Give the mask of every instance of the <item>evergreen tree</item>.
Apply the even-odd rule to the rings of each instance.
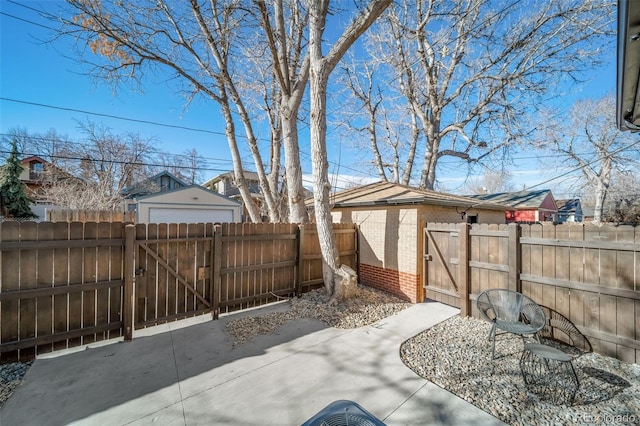
[[[11,152],[3,168],[0,186],[0,199],[3,210],[8,217],[23,218],[33,218],[37,217],[31,210],[30,205],[33,201],[26,196],[24,183],[20,179],[20,175],[23,169],[18,158],[17,142],[14,138],[12,142],[12,147]]]

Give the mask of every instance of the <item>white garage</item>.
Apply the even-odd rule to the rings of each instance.
[[[138,197],[135,204],[137,223],[218,223],[241,222],[242,204],[232,199],[197,185],[185,187]]]

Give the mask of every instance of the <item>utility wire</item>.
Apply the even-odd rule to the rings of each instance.
[[[54,30],[54,29],[48,26],[32,21],[13,15],[3,12],[0,11],[0,15],[17,20],[36,26],[44,28],[50,30]]]
[[[229,170],[226,169],[221,169],[195,166],[170,165],[155,163],[150,163],[135,161],[127,161],[111,159],[100,159],[89,157],[83,157],[60,155],[51,155],[53,154],[40,155],[36,153],[32,153],[20,152],[20,154],[26,157],[36,156],[41,157],[47,157],[53,159],[83,161],[90,161],[94,163],[101,163],[120,164],[136,166],[161,167],[179,169],[225,172]],[[4,150],[0,150],[0,154],[10,154],[10,151]]]
[[[72,108],[62,107],[39,103],[0,97],[1,100],[48,108],[80,113],[114,119],[183,130],[198,132],[216,135],[226,136],[226,133],[202,129],[161,123],[145,120],[135,119],[108,114],[98,113]],[[596,162],[600,159],[595,159],[593,161],[552,178],[526,188],[531,189],[559,179]],[[8,17],[51,30],[55,30],[53,28],[22,18],[2,12],[0,14]],[[7,0],[8,2],[34,11],[40,14],[47,14],[45,12],[11,0]],[[612,155],[623,150],[638,145],[639,141],[627,147],[623,147],[608,155]],[[527,159],[553,157],[553,155],[548,156],[526,157],[514,157],[514,159]],[[361,173],[361,170],[338,164],[339,167]],[[401,76],[399,75],[387,83],[387,87]],[[311,154],[300,152],[309,157]],[[56,18],[54,15],[48,14],[48,16]],[[243,135],[235,135],[239,137],[247,137]],[[339,124],[334,127],[336,129],[341,125]],[[201,169],[204,170],[218,170],[216,169]],[[329,163],[335,163],[330,160]],[[154,166],[161,166],[163,165],[152,165]],[[151,166],[152,164],[146,164]]]
[[[145,120],[131,118],[102,113],[99,113],[73,108],[57,106],[46,104],[15,99],[3,97],[0,97],[0,100],[17,103],[65,111],[85,114],[120,120],[169,128],[198,132],[222,136],[226,136],[225,132],[220,132],[184,126],[174,125]],[[242,135],[238,135],[237,136],[242,137]]]

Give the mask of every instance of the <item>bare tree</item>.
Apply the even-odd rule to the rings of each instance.
[[[310,17],[309,32],[310,73],[310,124],[315,216],[323,261],[323,275],[325,286],[330,303],[336,303],[336,277],[340,270],[340,260],[332,225],[332,217],[329,203],[330,183],[328,173],[328,166],[326,142],[327,86],[331,73],[350,47],[383,12],[390,4],[392,0],[372,0],[362,12],[355,18],[325,55],[323,53],[323,35],[329,10],[329,0],[309,0]]]
[[[297,124],[300,107],[309,76],[309,62],[308,53],[304,54],[306,42],[304,38],[308,20],[307,12],[302,2],[277,0],[271,1],[273,10],[270,15],[266,2],[262,0],[255,0],[260,12],[260,23],[271,54],[271,71],[278,90],[277,102],[278,112],[278,119],[272,121],[284,143],[287,194],[289,221],[297,223],[307,222],[308,218],[302,181]]]
[[[512,174],[508,171],[504,169],[498,170],[485,167],[482,176],[469,178],[465,187],[464,192],[468,194],[487,194],[514,191],[514,186],[512,180]]]
[[[411,175],[417,146],[421,132],[415,114],[409,110],[400,110],[396,108],[399,96],[394,96],[393,92],[382,88],[387,86],[387,82],[383,82],[376,78],[374,69],[368,61],[359,60],[352,56],[351,60],[344,67],[344,81],[355,101],[354,112],[350,114],[347,123],[348,131],[365,134],[367,141],[361,145],[367,145],[373,156],[373,163],[377,173],[382,181],[389,181],[406,185],[410,183]]]
[[[636,166],[634,170],[623,170],[625,171],[614,170],[612,174],[608,194],[603,204],[602,215],[602,221],[607,222],[622,223],[634,225],[640,225],[640,178],[635,172]],[[583,186],[576,191],[580,194],[581,202],[583,209],[595,206],[596,200],[596,195],[592,188]]]
[[[612,177],[617,173],[621,175],[637,166],[640,159],[639,142],[637,136],[617,130],[615,115],[615,95],[607,95],[597,100],[582,100],[573,105],[567,116],[556,117],[555,121],[547,120],[539,126],[540,132],[541,146],[556,154],[562,166],[577,169],[583,178],[584,188],[593,193],[594,209],[594,223],[600,223],[604,218],[603,213],[607,199],[611,191]]]
[[[162,166],[160,171],[165,170],[171,173],[188,184],[196,184],[203,180],[203,174],[202,165],[205,164],[205,159],[198,153],[196,149],[192,148],[184,151],[182,154],[169,154],[158,151],[157,155],[159,162]]]
[[[280,221],[278,181],[281,177],[279,160],[281,139],[284,143],[287,193],[289,205],[288,219],[298,222],[307,221],[299,156],[297,124],[298,112],[308,78],[308,59],[303,55],[306,45],[304,30],[308,22],[306,10],[299,2],[282,0],[243,2],[235,0],[213,0],[209,2],[134,2],[125,4],[99,1],[69,0],[76,16],[65,21],[64,34],[76,35],[80,47],[87,46],[100,57],[93,64],[93,75],[114,83],[131,80],[141,83],[145,71],[158,69],[171,75],[189,99],[202,95],[218,103],[226,123],[226,134],[233,161],[235,180],[252,219],[260,222],[261,216],[244,179],[244,168],[236,133],[237,121],[244,131],[244,138],[252,157],[270,219],[274,222]],[[247,83],[254,79],[255,68],[246,65],[251,59],[262,58],[264,52],[270,52],[263,88],[277,90],[269,95],[266,117],[256,117],[249,108],[256,91],[247,90]],[[270,172],[267,173],[255,131],[256,123],[269,122],[271,127]],[[90,59],[86,52],[81,58]]]
[[[12,141],[16,141],[19,154],[22,158],[30,156],[38,156],[53,164],[64,164],[73,149],[74,144],[67,136],[58,134],[55,129],[51,129],[44,133],[30,133],[27,128],[16,127],[9,130],[7,135],[3,136],[1,144],[3,152],[6,154],[10,153]]]
[[[234,67],[240,67],[243,62],[238,50],[250,17],[243,2],[232,0],[170,2],[162,0],[151,2],[117,2],[78,0],[69,0],[68,4],[75,15],[70,19],[65,19],[61,34],[76,36],[81,59],[92,64],[92,74],[98,78],[117,84],[126,80],[142,84],[145,73],[159,71],[174,81],[189,100],[201,95],[217,103],[226,123],[225,132],[232,157],[235,180],[250,216],[255,223],[261,221],[260,210],[251,196],[244,174],[244,168],[236,131],[238,121],[241,127],[259,179],[265,203],[272,221],[279,221],[277,206],[269,184],[251,117],[239,90]],[[86,47],[98,56],[91,58]]]
[[[135,132],[121,135],[114,133],[110,128],[88,121],[79,123],[80,130],[85,134],[86,142],[83,155],[78,154],[82,159],[79,170],[76,175],[85,181],[96,184],[107,197],[118,197],[123,189],[147,177],[150,173],[148,166],[153,147],[154,140],[150,138],[144,138]]]
[[[522,0],[507,2],[487,0],[454,1],[405,0],[394,3],[368,38],[369,57],[361,59],[377,64],[379,78],[386,76],[386,92],[401,94],[405,102],[396,103],[395,107],[410,110],[405,119],[417,118],[420,138],[419,151],[423,156],[418,182],[421,187],[433,189],[437,178],[438,160],[448,156],[470,165],[483,161],[526,139],[531,134],[526,119],[541,101],[557,95],[559,83],[579,80],[585,71],[597,64],[609,36],[614,33],[615,2],[596,0]],[[414,165],[412,148],[402,150],[405,170],[410,170]],[[378,168],[389,160],[376,158]],[[408,144],[412,143],[412,134],[404,137]]]

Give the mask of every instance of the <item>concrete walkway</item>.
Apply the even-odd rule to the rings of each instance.
[[[413,373],[400,361],[399,348],[403,341],[458,313],[457,309],[434,302],[415,305],[374,325],[348,330],[330,328],[316,320],[291,321],[271,335],[259,336],[244,344],[234,348],[224,326],[228,321],[243,315],[256,315],[287,308],[282,304],[226,316],[217,321],[205,321],[208,317],[162,326],[137,334],[132,342],[120,342],[49,358],[39,358],[28,372],[24,382],[0,410],[1,426],[48,424],[119,425],[130,424],[181,425],[300,425],[336,399],[355,401],[388,425],[497,425],[503,423],[481,410]]]

